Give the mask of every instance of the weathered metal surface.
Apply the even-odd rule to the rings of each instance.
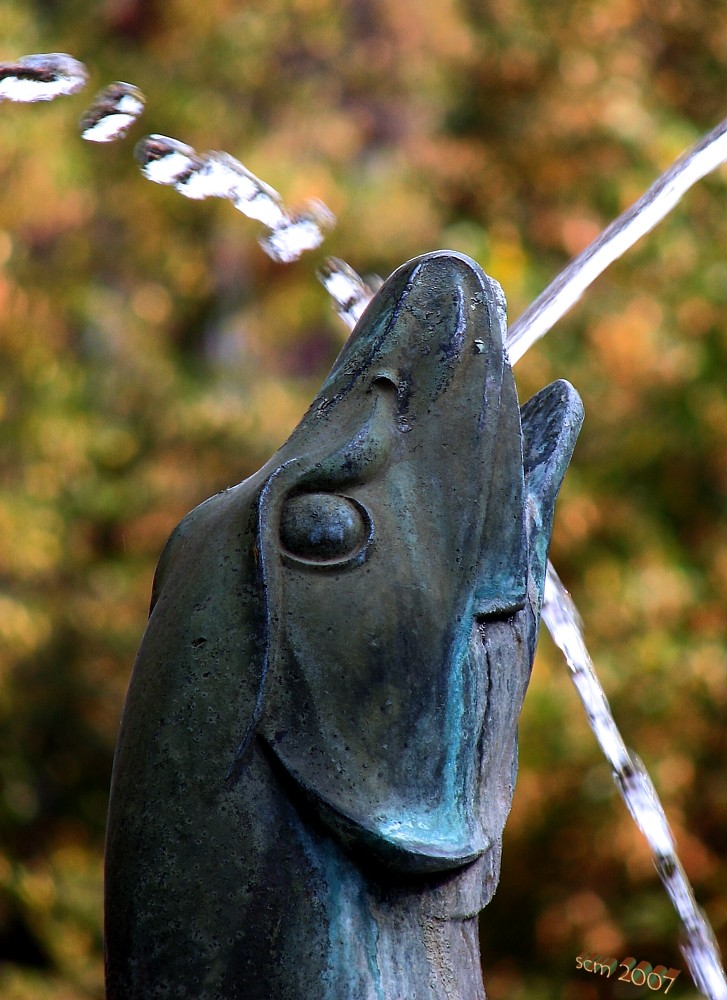
[[[567,382],[555,382],[519,410],[512,374],[504,352],[505,306],[501,291],[469,258],[442,251],[415,259],[394,272],[370,304],[305,417],[288,441],[254,477],[198,506],[176,529],[159,562],[150,619],[132,678],[116,755],[108,831],[106,919],[108,999],[283,1000],[473,1000],[483,997],[476,918],[497,887],[502,832],[511,801],[517,765],[517,723],[535,647],[555,498],[582,420],[580,400]]]

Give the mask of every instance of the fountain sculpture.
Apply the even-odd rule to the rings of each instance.
[[[581,401],[567,382],[555,382],[520,408],[504,347],[505,303],[500,287],[463,255],[441,251],[415,259],[395,271],[370,304],[293,436],[254,477],[208,500],[185,518],[169,540],[157,570],[150,619],[131,682],[115,762],[107,846],[107,1000],[173,997],[200,1000],[472,1000],[483,996],[476,915],[490,901],[498,880],[501,838],[515,782],[517,721],[534,656],[554,504],[582,419]]]

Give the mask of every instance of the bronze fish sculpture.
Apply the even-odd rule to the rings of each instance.
[[[130,683],[114,765],[106,854],[107,1000],[476,1000],[483,997],[476,915],[490,901],[498,881],[502,833],[512,798],[517,766],[517,723],[534,655],[555,500],[582,421],[581,401],[569,383],[556,381],[520,408],[505,348],[505,301],[499,286],[464,255],[441,251],[416,258],[395,271],[372,300],[306,415],[286,443],[255,476],[203,503],[180,523],[163,552],[155,578],[151,615]]]

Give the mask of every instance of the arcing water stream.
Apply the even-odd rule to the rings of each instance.
[[[576,607],[552,566],[548,563],[542,617],[555,643],[562,652],[570,669],[573,682],[585,708],[589,723],[603,752],[612,768],[615,781],[632,817],[647,841],[658,873],[682,923],[683,933],[680,948],[696,985],[705,996],[718,1000],[727,999],[727,982],[712,928],[697,904],[690,883],[678,858],[672,833],[654,786],[640,759],[628,751],[613,718],[608,701],[597,677],[584,640],[582,625]]]

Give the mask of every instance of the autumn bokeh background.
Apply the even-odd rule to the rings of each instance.
[[[0,996],[9,1000],[98,1000],[102,997],[101,942],[102,845],[112,752],[125,688],[146,615],[153,566],[168,532],[193,505],[254,471],[289,434],[342,343],[345,334],[313,274],[327,253],[343,257],[360,272],[384,275],[413,255],[444,246],[472,254],[504,287],[515,318],[555,273],[688,145],[727,113],[727,17],[713,0],[447,0],[424,5],[410,0],[0,0],[3,60],[31,52],[66,51],[87,63],[93,79],[84,94],[43,106],[0,106]],[[727,172],[702,182],[664,224],[602,278],[583,303],[516,367],[521,399],[555,377],[568,376],[584,397],[587,419],[557,512],[552,558],[581,608],[591,648],[625,740],[643,757],[659,788],[697,895],[727,948],[727,516]],[[502,885],[481,926],[490,1000],[637,996],[640,991],[575,971],[575,956],[584,948],[682,968],[676,919],[596,747],[564,666],[544,634],[522,721],[520,779],[506,836]],[[281,191],[287,204],[319,196],[339,221],[323,248],[291,266],[275,265],[256,245],[261,229],[224,203],[193,203],[143,180],[132,158],[133,143],[148,131],[169,134],[203,149],[227,149]],[[148,95],[147,112],[128,140],[104,148],[81,142],[75,123],[96,89],[116,79],[132,81]],[[675,997],[693,995],[685,971],[672,989]]]

